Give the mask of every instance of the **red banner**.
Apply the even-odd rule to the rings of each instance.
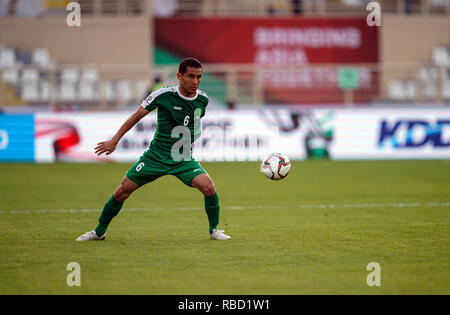
[[[378,27],[368,27],[365,18],[271,18],[159,18],[155,19],[155,41],[158,46],[180,57],[194,56],[204,63],[249,63],[273,65],[282,64],[304,65],[309,64],[345,64],[378,63]],[[319,99],[310,98],[310,102],[342,102],[342,91],[338,90],[336,69],[321,68],[302,71],[291,71],[281,70],[277,73],[271,72],[263,74],[264,86],[271,102],[292,103],[301,103],[308,102],[308,98],[300,99],[290,90],[297,89],[318,90]],[[376,74],[363,67],[361,74],[362,82],[356,100],[366,101],[367,97],[358,97],[358,95],[368,95],[377,92]],[[326,95],[326,99],[319,98]]]
[[[345,18],[341,19],[319,18],[225,18],[221,19],[213,18],[155,18],[155,39],[157,45],[180,56],[195,56],[204,63],[247,63],[278,64],[283,63],[296,64],[319,63],[378,63],[378,46],[377,27],[368,27],[365,18]]]

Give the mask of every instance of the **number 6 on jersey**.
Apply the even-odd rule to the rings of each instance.
[[[143,163],[145,162],[142,162],[138,164],[136,168],[136,172],[137,170],[139,172],[145,164]]]

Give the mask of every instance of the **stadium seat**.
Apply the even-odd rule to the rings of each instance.
[[[21,86],[21,98],[27,101],[29,101],[34,102],[39,100],[39,96],[38,85],[37,81],[35,82],[27,81],[29,82],[23,82]]]
[[[415,84],[413,80],[405,80],[404,82],[404,86],[406,95],[406,99],[411,100],[415,99],[416,97],[416,89]]]
[[[82,70],[81,73],[80,79],[83,81],[95,82],[99,79],[99,75],[97,69],[95,68],[86,68]]]
[[[447,5],[447,1],[449,0],[427,0],[431,6],[443,6]]]
[[[16,58],[14,49],[8,48],[0,48],[0,67],[11,67],[16,65]]]
[[[450,101],[450,83],[447,82],[446,84],[443,84],[442,91],[442,98],[447,101]]]
[[[4,69],[1,73],[1,80],[11,84],[15,84],[19,83],[19,71],[13,68],[8,68],[10,69]]]
[[[39,16],[43,11],[42,1],[40,0],[16,0],[15,3],[15,15],[23,17],[32,17]]]
[[[435,98],[437,95],[437,84],[438,76],[437,69],[433,67],[421,67],[418,72],[419,78],[421,85],[421,96],[425,98]]]
[[[394,80],[390,82],[389,89],[389,97],[394,100],[400,100],[404,98],[404,96],[402,82],[401,80]]]
[[[77,94],[76,88],[78,81],[78,70],[74,68],[63,68],[60,74],[60,79],[58,89],[58,100],[66,102],[76,100]]]
[[[80,101],[94,101],[98,100],[98,77],[99,77],[97,69],[93,68],[86,68],[82,70],[80,76],[79,84],[78,97]]]
[[[416,96],[416,91],[414,81],[410,80],[395,80],[390,83],[389,90],[389,97],[393,100],[400,101],[407,100],[411,100],[415,98]]]
[[[111,81],[103,81],[101,82],[100,83],[100,97],[106,101],[107,102],[111,102],[115,101],[116,96],[115,87],[114,83]]]
[[[447,47],[435,47],[433,50],[432,55],[432,59],[433,63],[437,66],[450,66],[450,57],[449,52]]]
[[[439,70],[441,70],[441,95],[444,100],[450,100],[450,68],[447,68],[443,67]]]
[[[117,82],[117,97],[120,101],[125,102],[132,100],[133,96],[132,86],[130,81],[128,80],[121,80]]]
[[[75,83],[78,79],[78,70],[74,68],[64,68],[61,72],[61,80],[64,82],[70,82]]]
[[[139,98],[143,98],[146,93],[150,88],[150,83],[147,81],[149,80],[139,80],[135,82],[135,96]]]
[[[92,101],[97,100],[97,96],[98,94],[96,90],[96,84],[93,82],[88,81],[84,80],[85,81],[80,81],[79,85],[78,98],[81,101]]]
[[[341,0],[341,2],[343,5],[352,6],[362,6],[365,2],[366,1],[358,0]]]
[[[69,82],[65,81],[67,82],[63,82],[59,85],[58,94],[58,100],[63,101],[72,101],[76,100],[76,87],[75,82]]]
[[[39,79],[39,72],[37,69],[33,68],[24,68],[22,71],[21,78],[22,82],[27,83],[25,82],[34,83],[38,83]]]
[[[50,65],[50,57],[49,52],[47,49],[43,48],[38,48],[40,49],[35,49],[32,54],[32,64],[41,67],[49,67]]]
[[[40,87],[39,96],[39,100],[43,102],[48,102],[50,99],[50,85],[49,81],[45,80],[41,80],[39,83]]]

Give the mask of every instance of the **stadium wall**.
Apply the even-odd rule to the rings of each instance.
[[[293,160],[318,159],[450,159],[450,108],[387,109],[383,108],[347,109],[343,108],[306,110],[295,108],[266,108],[262,109],[225,111],[210,110],[202,122],[202,136],[194,143],[194,157],[200,161],[258,161],[271,152],[283,152]],[[111,138],[130,113],[100,113],[40,113],[33,115],[0,115],[0,162],[35,162],[50,163],[58,161],[67,162],[134,162],[147,149],[156,129],[156,113],[149,114],[124,136],[113,155],[99,157],[94,154],[94,148],[98,142]]]
[[[153,56],[153,29],[148,17],[143,16],[133,17],[82,17],[80,27],[69,27],[66,22],[66,15],[52,17],[26,18],[0,18],[0,44],[26,50],[32,50],[38,48],[47,48],[53,60],[59,63],[76,64],[94,64],[101,70],[103,65],[109,67],[116,65],[124,65],[137,64],[143,67],[151,67]]]

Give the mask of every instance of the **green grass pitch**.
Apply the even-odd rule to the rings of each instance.
[[[174,177],[167,176],[143,187],[132,195],[109,227],[107,240],[103,242],[74,242],[79,235],[94,228],[103,205],[110,196],[131,164],[0,164],[0,294],[178,294],[182,295],[207,294],[291,295],[304,294],[450,294],[450,161],[395,161],[314,161],[294,162],[289,176],[281,181],[269,181],[259,171],[259,163],[202,163],[215,182],[221,202],[220,227],[233,238],[229,241],[210,241],[202,194],[194,189],[185,186]],[[81,268],[81,286],[67,286],[68,262],[78,262]],[[370,272],[366,268],[369,262],[376,262],[380,265],[381,286],[368,286],[366,279]]]

